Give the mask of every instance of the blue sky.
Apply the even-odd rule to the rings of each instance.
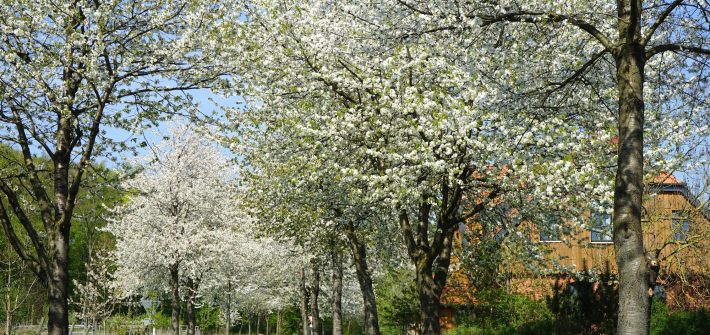
[[[243,99],[238,96],[224,97],[214,93],[208,89],[192,90],[190,94],[198,105],[201,112],[209,115],[214,113],[223,118],[223,108],[237,108],[243,104]],[[104,126],[107,136],[115,141],[128,142],[135,138],[137,142],[146,141],[151,144],[159,143],[162,139],[162,135],[167,135],[169,124],[166,122],[160,122],[157,128],[153,128],[138,134],[134,134],[122,129]],[[100,162],[109,167],[116,167],[117,163],[105,157],[95,156],[96,161]],[[119,161],[133,157],[132,153],[128,152],[114,152],[115,155],[119,157]],[[135,146],[139,156],[145,152],[146,148],[142,148]],[[223,153],[229,157],[235,156],[228,150],[223,148]]]

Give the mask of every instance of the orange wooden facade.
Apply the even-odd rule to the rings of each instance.
[[[667,275],[677,273],[700,275],[703,279],[709,277],[710,261],[710,222],[707,210],[698,210],[699,204],[693,200],[686,186],[671,175],[661,174],[649,187],[649,191],[644,203],[644,215],[643,222],[645,248],[650,251],[661,250],[659,256],[661,272]],[[568,268],[572,272],[586,270],[598,273],[607,272],[616,273],[616,266],[613,243],[611,241],[593,242],[591,230],[578,228],[572,235],[560,238],[561,241],[540,241],[540,237],[537,233],[532,237],[543,249],[547,249],[548,261],[557,263]],[[441,310],[441,320],[443,329],[449,329],[455,325],[456,306],[476,304],[474,289],[468,286],[468,280],[462,271],[457,271],[459,260],[454,257],[452,261],[452,271],[442,296],[442,302],[445,307]],[[574,281],[572,277],[563,275],[535,277],[522,272],[513,273],[508,283],[511,292],[524,294],[536,299],[541,299],[552,293],[553,288],[561,278],[568,281]],[[675,298],[691,302],[684,305],[710,307],[710,303],[687,293],[680,293],[672,287],[668,287],[668,299],[671,304]],[[683,231],[683,221],[687,221],[687,231]],[[658,284],[663,285],[669,284],[660,279]]]

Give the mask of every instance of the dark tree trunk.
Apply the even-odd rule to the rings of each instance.
[[[311,295],[310,301],[311,307],[311,314],[312,318],[311,327],[313,334],[320,334],[320,325],[318,299],[320,291],[320,271],[318,262],[315,258],[312,261],[312,282],[310,291]]]
[[[196,320],[195,305],[191,298],[187,300],[186,307],[187,329],[187,335],[193,335],[195,334],[196,326]]]
[[[305,266],[301,268],[300,279],[301,302],[300,307],[302,328],[302,335],[309,335],[308,305],[308,299],[309,295],[308,293],[308,289],[306,285],[306,277]]]
[[[187,284],[187,290],[188,288],[186,305],[187,309],[186,313],[187,321],[187,335],[194,335],[196,332],[196,310],[195,303],[197,299],[197,294],[199,286],[199,279],[197,280],[188,277]]]
[[[351,222],[347,227],[347,235],[356,270],[356,273],[363,298],[364,306],[365,323],[364,325],[365,335],[379,335],[380,331],[378,318],[376,301],[370,272],[368,268],[365,245],[361,242],[357,236],[354,225]]]
[[[420,258],[416,263],[417,273],[417,288],[419,296],[420,306],[420,316],[422,324],[422,334],[429,335],[436,335],[441,334],[440,318],[441,300],[441,295],[447,279],[451,256],[454,231],[452,228],[447,231],[442,233],[444,237],[440,252],[433,260],[429,257]]]
[[[68,286],[69,282],[68,271],[68,254],[69,250],[68,239],[68,228],[65,236],[64,231],[56,232],[50,243],[54,253],[54,257],[51,261],[50,266],[50,271],[47,280],[48,308],[48,335],[64,335],[68,334],[69,327],[68,316]]]
[[[176,264],[171,267],[170,272],[170,281],[172,298],[171,307],[172,307],[171,322],[172,330],[174,335],[179,335],[179,323],[180,305],[179,282],[179,274],[178,265]]]
[[[332,291],[332,335],[342,335],[342,295],[343,275],[342,258],[339,252],[333,252],[332,256],[333,260]]]
[[[615,182],[613,232],[617,266],[619,270],[619,300],[618,333],[628,335],[649,333],[650,300],[648,299],[649,283],[649,271],[645,256],[641,222],[643,185],[643,144],[644,100],[643,96],[645,55],[644,48],[641,44],[641,2],[637,0],[618,0],[620,47],[616,54],[617,85],[619,97],[619,141],[617,167]]]

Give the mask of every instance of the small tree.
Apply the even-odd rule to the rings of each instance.
[[[104,253],[97,253],[92,257],[90,262],[86,263],[86,277],[85,281],[81,282],[74,280],[74,284],[77,290],[78,300],[71,303],[78,309],[77,317],[85,322],[85,330],[84,334],[88,333],[89,326],[91,326],[92,334],[96,334],[98,323],[111,315],[120,295],[114,286],[113,265],[110,258]]]

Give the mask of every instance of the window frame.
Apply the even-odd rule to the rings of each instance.
[[[612,214],[604,213],[596,213],[592,215],[592,225],[589,230],[590,230],[590,243],[595,244],[613,244],[613,218]],[[608,234],[601,232],[605,227],[605,225],[608,229]],[[597,235],[597,239],[595,239],[595,234]],[[608,239],[603,238],[608,236]]]
[[[672,241],[677,242],[687,242],[689,231],[690,233],[690,221],[687,215],[687,211],[681,210],[672,210],[671,229],[672,236],[671,234]]]
[[[539,242],[544,243],[561,243],[562,241],[560,237],[560,233],[558,232],[553,235],[547,236],[545,236],[551,239],[543,238],[545,232],[541,230],[539,234]],[[552,239],[552,238],[556,238],[557,239]]]

